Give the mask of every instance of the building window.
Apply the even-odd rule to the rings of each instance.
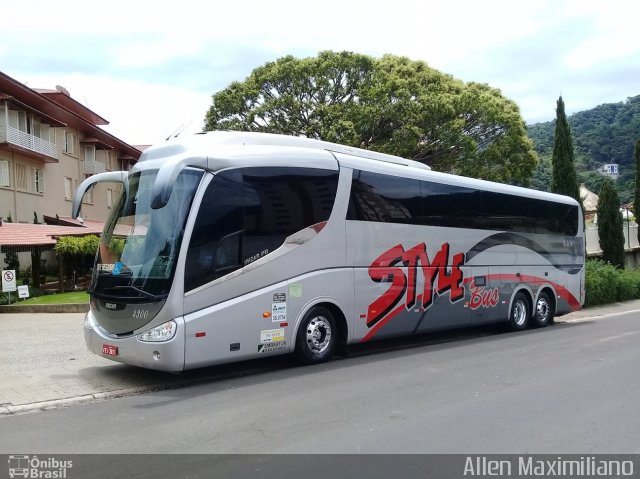
[[[68,177],[64,177],[64,183],[65,199],[69,200],[72,199],[72,179]]]
[[[115,169],[114,167],[113,156],[111,151],[106,151],[105,154],[106,159],[105,161],[107,170],[113,171]]]
[[[25,164],[16,163],[15,168],[15,173],[16,177],[15,180],[17,189],[26,191],[28,188],[27,172],[27,168]]]
[[[113,206],[113,190],[111,189],[107,189],[107,207],[110,208]]]
[[[94,145],[85,145],[84,150],[85,161],[90,162],[95,162],[96,160],[96,150]]]
[[[76,151],[76,143],[77,139],[75,133],[71,132],[66,132],[65,137],[64,152],[70,155],[74,155]]]
[[[84,196],[83,203],[93,204],[93,187],[87,190]],[[86,174],[84,178],[87,178],[91,176],[90,174]]]
[[[9,164],[8,160],[0,160],[0,187],[8,187],[11,185],[10,181]]]
[[[44,170],[35,168],[33,168],[33,191],[39,193],[44,193],[44,182],[45,184],[44,175]]]

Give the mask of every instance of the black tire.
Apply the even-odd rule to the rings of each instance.
[[[314,306],[304,317],[297,332],[296,349],[296,355],[304,364],[315,364],[327,361],[334,355],[338,341],[338,332],[334,316],[328,308],[320,306]]]
[[[513,331],[521,331],[527,328],[530,317],[530,307],[529,302],[525,294],[519,291],[515,296],[513,300],[508,321],[509,329]]]
[[[538,328],[544,327],[553,322],[554,312],[554,306],[548,293],[545,292],[541,292],[537,299],[531,326]]]

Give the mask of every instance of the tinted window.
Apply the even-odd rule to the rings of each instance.
[[[439,183],[421,181],[420,184],[423,202],[424,218],[423,224],[438,226],[473,228],[484,228],[481,192],[472,189]]]
[[[185,291],[189,290],[225,275],[273,251],[283,244],[288,236],[305,228],[328,220],[334,203],[338,181],[338,172],[318,169],[273,167],[257,167],[218,173],[210,183],[201,203],[189,247],[185,277]]]
[[[185,292],[236,269],[240,266],[240,254],[241,238],[243,227],[243,194],[242,175],[239,169],[217,174],[210,183],[203,197],[191,238],[185,272]]]
[[[575,236],[578,228],[578,208],[574,205],[569,205],[531,198],[427,181],[422,181],[361,171],[354,171],[348,214],[347,219],[365,221],[404,223],[460,228],[481,229],[527,233],[561,234]]]
[[[347,219],[395,223],[410,223],[419,224],[422,213],[422,207],[420,197],[420,188],[418,180],[380,174],[357,170],[354,171]]]
[[[272,167],[270,168],[248,168],[244,170],[244,181],[246,194],[245,229],[243,260],[249,262],[274,250],[284,243],[286,237],[309,226],[329,220],[335,198],[338,180],[338,172],[328,170]]]

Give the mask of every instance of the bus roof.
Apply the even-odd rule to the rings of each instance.
[[[210,131],[196,134],[185,138],[180,137],[147,149],[141,156],[139,161],[154,159],[161,156],[177,154],[176,148],[177,144],[184,146],[184,150],[195,147],[199,149],[219,145],[288,146],[324,150],[389,163],[430,170],[429,166],[423,163],[393,155],[363,149],[309,138],[266,133],[234,131]]]
[[[436,172],[423,163],[401,157],[309,138],[266,133],[233,131],[211,131],[175,138],[145,150],[139,159],[139,163],[151,160],[167,159],[172,156],[176,161],[170,161],[173,166],[163,165],[163,177],[159,184],[164,192],[161,196],[168,198],[171,184],[181,168],[177,164],[197,166],[190,160],[200,158],[195,163],[204,168],[211,167],[209,160],[215,161],[216,152],[222,153],[222,157],[242,146],[257,147],[264,146],[270,149],[288,148],[305,149],[328,152],[337,159],[340,165],[353,168],[377,170],[391,174],[406,176],[461,186],[542,199],[563,203],[578,203],[569,197],[507,184],[493,182],[446,173]],[[163,200],[156,203],[162,206]]]

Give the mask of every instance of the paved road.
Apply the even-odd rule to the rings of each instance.
[[[182,452],[225,453],[420,453],[424,452],[509,453],[640,453],[640,322],[638,302],[581,313],[572,322],[515,334],[480,334],[464,339],[439,343],[415,343],[408,347],[366,354],[313,367],[289,367],[283,359],[250,376],[240,369],[213,368],[190,378],[198,384],[31,414],[0,415],[0,453],[43,451],[51,453],[178,453]],[[133,367],[91,365],[83,376],[88,384],[90,374],[104,375],[134,384]],[[140,375],[138,380],[151,381],[153,375]],[[598,320],[587,319],[596,313]]]
[[[82,330],[83,314],[79,313],[59,314],[0,314],[0,323],[2,343],[0,349],[0,415],[52,408],[63,405],[137,393],[188,384],[244,375],[289,366],[287,359],[244,363],[239,365],[205,369],[177,375],[145,370],[112,362],[89,353],[85,348]],[[640,301],[632,301],[622,304],[585,310],[563,317],[559,321],[570,321],[587,317],[596,317],[613,312],[627,310],[640,310]],[[436,341],[487,334],[484,330],[467,330],[438,335]],[[396,347],[396,343],[387,343],[382,346],[374,345],[372,349]]]

